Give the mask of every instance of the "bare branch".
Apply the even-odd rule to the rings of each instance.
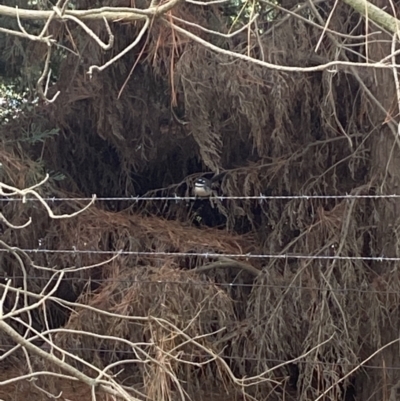
[[[47,99],[48,84],[50,77],[51,71],[49,71],[49,67],[51,55],[51,47],[49,46],[47,53],[44,67],[41,75],[37,82],[37,90],[40,98],[41,98],[48,103],[50,103],[54,102],[60,93],[60,91],[57,91],[55,95],[54,95],[52,99]],[[43,89],[42,84],[46,77],[47,77],[45,88],[46,89]]]
[[[61,15],[61,13],[57,14],[60,18],[73,21],[83,29],[91,38],[95,40],[98,45],[104,50],[109,50],[113,45],[114,41],[114,37],[112,33],[109,25],[107,21],[107,19],[103,18],[105,22],[106,28],[109,35],[109,43],[107,44],[101,41],[101,40],[89,27],[76,17],[72,15]]]
[[[355,66],[367,68],[390,69],[394,67],[398,68],[400,65],[398,64],[393,65],[393,64],[377,62],[373,63],[360,63],[344,61],[333,61],[316,66],[310,67],[293,67],[273,64],[242,54],[233,52],[219,47],[203,39],[183,28],[178,26],[163,18],[163,21],[169,26],[191,39],[209,49],[218,53],[226,55],[235,59],[239,59],[247,61],[257,65],[280,71],[293,72],[304,72],[321,71],[336,66],[349,66],[353,67]]]
[[[0,27],[0,32],[1,32],[28,39],[33,41],[37,41],[47,43],[45,44],[52,43],[56,43],[55,39],[51,39],[51,36],[45,37],[36,36],[28,34],[21,32],[15,31]]]
[[[217,261],[204,265],[193,270],[193,271],[198,273],[203,272],[214,269],[223,268],[238,268],[242,270],[248,271],[250,273],[255,276],[259,276],[261,272],[253,266],[247,263],[239,261],[224,257],[220,257]]]
[[[90,386],[93,390],[97,385],[104,391],[112,395],[117,395],[128,401],[138,401],[140,400],[130,395],[125,391],[122,388],[117,391],[110,387],[113,383],[110,383],[104,380],[100,380],[91,378],[57,357],[44,351],[40,348],[34,345],[29,341],[23,337],[3,320],[0,320],[0,330],[7,334],[16,342],[28,350],[59,367],[67,373]]]
[[[32,220],[31,217],[25,224],[18,226],[14,225],[7,220],[1,212],[0,213],[0,222],[6,223],[5,224],[9,227],[15,229],[21,229],[25,228],[31,224]]]
[[[219,4],[228,2],[230,0],[212,0],[204,2],[200,1],[192,0],[186,0],[187,3],[189,3],[197,5],[206,6],[214,4]]]
[[[19,195],[23,197],[23,201],[25,201],[27,195],[31,195],[35,197],[45,208],[49,216],[54,219],[61,219],[70,218],[78,215],[89,208],[94,202],[96,198],[94,194],[90,203],[80,210],[71,214],[57,215],[54,214],[48,205],[38,193],[33,189],[40,186],[49,179],[49,175],[46,173],[46,177],[39,183],[29,188],[21,190],[6,184],[0,182],[0,195],[10,197],[8,196],[12,196]],[[4,192],[4,188],[5,189],[11,192]]]
[[[22,375],[6,380],[0,382],[0,385],[4,386],[10,384],[18,382],[23,380],[30,379],[41,376],[45,376],[56,377],[71,380],[77,381],[80,380],[73,376],[68,376],[64,374],[57,373],[46,371],[40,371],[38,372],[33,372],[28,374]]]
[[[256,20],[259,16],[259,14],[255,14],[250,20],[250,21],[237,30],[228,34],[223,34],[223,33],[212,30],[207,29],[198,24],[193,23],[182,19],[175,16],[172,16],[173,19],[177,21],[198,29],[199,29],[205,32],[210,33],[214,35],[223,37],[228,38],[234,37],[235,36],[239,33],[250,27]]]
[[[365,17],[367,17],[380,26],[392,33],[396,33],[400,24],[399,20],[389,14],[385,11],[366,0],[342,0],[349,5],[355,10]]]
[[[72,16],[80,19],[81,20],[103,20],[104,18],[108,21],[130,21],[144,19],[148,17],[163,15],[183,0],[172,0],[157,7],[151,7],[147,9],[142,9],[123,7],[105,7],[88,10],[65,10],[60,17],[60,15],[54,16],[54,19],[62,19],[68,16]],[[0,5],[0,15],[2,15],[16,18],[18,14],[20,19],[37,20],[49,19],[53,15],[54,11],[22,9],[17,10],[13,7]]]
[[[100,67],[94,65],[90,67],[88,73],[91,78],[93,71],[102,71],[111,65],[135,47],[140,41],[147,30],[150,24],[150,18],[146,17],[146,21],[144,25],[136,38],[131,44],[118,54],[106,63]]]
[[[327,394],[335,387],[344,381],[349,377],[350,377],[358,370],[370,360],[386,348],[400,341],[400,338],[398,338],[381,347],[370,355],[368,358],[364,359],[361,363],[334,383],[318,396],[314,401],[318,401],[323,398]]]

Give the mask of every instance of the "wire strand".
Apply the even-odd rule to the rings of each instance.
[[[192,196],[187,197],[183,196],[165,196],[147,197],[143,196],[119,197],[97,197],[96,201],[131,201],[135,202],[144,201],[173,201],[196,200],[202,199],[203,200],[209,199],[228,200],[292,200],[333,199],[395,199],[400,198],[400,194],[365,195],[350,194],[342,195],[268,195],[260,194],[253,196],[218,196],[207,198],[200,198]],[[74,197],[70,198],[56,197],[47,197],[42,199],[48,202],[77,201],[91,201],[93,197]],[[30,197],[25,199],[4,197],[0,199],[0,202],[31,201],[38,201],[37,198]]]
[[[229,258],[262,259],[286,259],[325,260],[360,261],[394,262],[400,261],[400,257],[393,257],[377,256],[379,257],[353,256],[323,255],[280,254],[253,254],[249,253],[243,254],[230,254],[207,252],[177,252],[155,251],[117,251],[78,249],[74,249],[70,250],[66,249],[62,250],[55,250],[39,248],[37,249],[23,249],[16,247],[11,248],[16,252],[21,251],[27,253],[37,253],[72,254],[78,255],[81,254],[106,255],[114,255],[118,254],[124,256],[153,256],[157,257],[161,256],[186,257],[218,258],[222,257]],[[11,252],[7,249],[0,249],[0,252]]]
[[[290,362],[290,360],[277,359],[271,358],[264,358],[232,356],[228,356],[222,355],[222,359],[226,360],[237,361],[266,362],[277,364]],[[87,347],[69,347],[64,350],[68,352],[75,351],[90,351],[104,353],[116,353],[120,355],[136,355],[135,351],[108,349],[103,349]],[[318,361],[305,361],[299,360],[294,363],[297,364],[330,366],[335,367],[340,366],[353,368],[359,366],[359,364],[351,363],[345,363],[335,362],[337,363]],[[361,367],[371,369],[375,369],[400,370],[400,367],[394,366],[393,367],[374,365],[367,365],[365,364]],[[212,356],[205,354],[200,354],[196,353],[196,358],[212,359]],[[15,347],[15,345],[9,344],[2,344],[0,348],[11,349]],[[190,358],[193,354],[184,353],[179,355],[181,360],[184,355]]]
[[[355,292],[356,293],[361,293],[393,295],[400,294],[400,291],[392,290],[376,290],[358,287],[358,288],[351,287],[345,288],[335,288],[331,287],[327,288],[312,286],[286,285],[264,284],[252,283],[222,282],[188,281],[166,280],[159,281],[138,279],[95,278],[90,278],[91,282],[96,283],[124,283],[132,285],[135,284],[168,285],[200,286],[209,287],[214,286],[235,288],[264,288],[284,290],[320,291],[322,292],[343,293]],[[49,277],[40,277],[27,275],[26,279],[30,280],[49,281]],[[14,279],[24,279],[24,276],[21,275],[3,276],[3,280]],[[78,279],[75,277],[64,277],[62,281],[72,281],[76,283]],[[65,271],[65,273],[77,273],[73,270]]]

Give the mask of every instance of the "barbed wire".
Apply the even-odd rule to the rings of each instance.
[[[281,259],[322,260],[364,261],[391,262],[395,262],[400,261],[400,257],[393,257],[379,256],[375,257],[371,256],[350,256],[328,255],[313,255],[291,254],[258,254],[244,253],[232,254],[208,252],[178,252],[156,251],[126,251],[122,250],[116,251],[80,249],[75,248],[70,250],[66,249],[60,250],[54,250],[41,248],[33,249],[26,249],[15,247],[11,249],[18,252],[19,251],[27,253],[36,253],[73,254],[77,255],[82,254],[105,255],[137,256],[153,256],[158,257],[162,256],[183,257],[201,257],[206,259],[211,258],[233,258],[256,259]],[[10,249],[0,249],[0,252],[10,252]]]
[[[265,195],[260,193],[259,195],[249,196],[214,196],[207,198],[201,198],[193,196],[162,196],[148,197],[144,196],[116,197],[96,197],[96,201],[131,201],[135,202],[144,201],[169,201],[202,200],[210,199],[215,200],[292,200],[333,199],[396,199],[400,198],[400,194],[363,195],[356,194],[336,195]],[[73,197],[69,198],[61,197],[46,197],[42,200],[49,202],[78,201],[91,201],[94,197]],[[38,199],[33,197],[25,198],[14,198],[5,197],[0,198],[0,202],[34,201],[38,201]]]
[[[80,351],[82,352],[89,351],[105,353],[116,353],[120,355],[137,355],[134,351],[125,350],[84,347],[69,347],[63,349],[68,352],[75,351]],[[245,356],[228,356],[224,355],[220,356],[225,360],[238,361],[265,362],[277,364],[290,362],[290,360],[267,358],[260,358]],[[358,366],[360,364],[344,362],[332,362],[297,360],[294,364],[313,365],[331,366],[334,367],[341,366],[353,368]],[[400,369],[400,367],[394,366],[393,367],[374,365],[369,365],[365,364],[361,367],[369,369],[384,369],[396,371]],[[16,344],[2,344],[0,348],[7,350],[14,348]],[[196,358],[211,359],[211,356],[206,354],[200,354],[196,353]],[[180,359],[186,356],[190,358],[194,355],[187,353],[180,354]]]
[[[137,284],[167,285],[201,286],[205,287],[216,286],[220,287],[253,288],[265,288],[285,290],[319,291],[337,293],[344,293],[348,292],[363,293],[392,295],[399,295],[400,291],[392,290],[377,290],[357,287],[339,288],[335,288],[331,286],[329,288],[313,286],[285,285],[251,283],[227,282],[217,282],[195,281],[162,280],[129,279],[100,278],[90,278],[91,283],[123,283],[132,285]],[[15,275],[9,276],[5,275],[1,278],[5,281],[12,279],[21,280],[25,278],[29,280],[48,281],[49,277],[41,277],[30,275],[25,276],[19,275]],[[78,279],[75,277],[63,277],[63,281],[72,281],[76,283]],[[70,273],[77,273],[73,270],[64,271],[65,274]],[[90,279],[81,279],[85,281]]]

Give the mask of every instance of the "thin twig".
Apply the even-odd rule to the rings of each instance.
[[[139,401],[139,399],[133,397],[121,388],[117,392],[108,386],[114,384],[106,381],[93,379],[81,372],[64,361],[56,357],[55,355],[47,353],[37,346],[34,345],[23,337],[15,330],[3,320],[0,320],[0,330],[10,336],[13,340],[33,353],[54,364],[72,376],[87,384],[92,388],[98,386],[104,391],[112,395],[117,395],[127,401]]]
[[[211,34],[213,35],[220,36],[226,38],[231,38],[235,36],[249,27],[259,17],[259,14],[255,14],[250,20],[247,24],[244,25],[240,28],[235,31],[228,34],[226,34],[213,30],[208,29],[198,24],[184,20],[178,17],[171,15],[172,19],[179,22],[183,23],[187,25]]]
[[[261,271],[249,264],[229,258],[221,257],[217,261],[204,265],[192,270],[197,273],[203,272],[214,269],[227,268],[238,268],[242,270],[248,271],[250,273],[254,276],[260,276]]]
[[[21,32],[15,31],[8,29],[0,27],[0,32],[28,39],[33,41],[37,41],[42,42],[48,44],[49,42],[53,44],[57,42],[53,39],[51,39],[51,36],[45,37],[41,37],[28,34]]]
[[[128,46],[122,51],[106,63],[101,66],[91,65],[93,66],[89,67],[88,73],[91,78],[93,71],[102,71],[111,65],[116,61],[122,57],[131,50],[139,43],[142,38],[142,37],[147,30],[150,24],[150,18],[146,18],[146,21],[144,25],[135,40]]]
[[[333,61],[321,64],[317,66],[309,67],[299,67],[295,66],[293,67],[269,63],[240,53],[236,53],[219,47],[203,39],[181,27],[174,24],[163,18],[163,22],[172,27],[179,32],[207,48],[220,54],[223,54],[232,58],[246,61],[258,65],[269,68],[274,70],[290,72],[305,72],[322,71],[335,66],[355,66],[367,68],[389,69],[394,67],[399,68],[399,64],[394,64],[376,62],[370,63],[363,63],[344,61]]]
[[[38,194],[33,188],[40,186],[48,180],[49,176],[50,175],[46,174],[45,178],[38,184],[26,189],[20,190],[16,188],[6,184],[0,182],[0,195],[5,196],[11,196],[20,195],[25,199],[27,195],[33,195],[45,208],[49,216],[54,219],[64,219],[74,217],[78,215],[88,209],[94,203],[96,199],[96,195],[93,195],[92,199],[89,204],[80,210],[71,214],[55,215],[52,211],[48,205],[43,199],[43,197]],[[5,189],[11,192],[4,192],[4,188]]]
[[[60,93],[60,91],[56,92],[52,99],[48,99],[47,97],[48,83],[50,79],[51,71],[49,71],[49,68],[51,56],[51,47],[49,46],[47,51],[45,63],[42,73],[40,77],[37,82],[37,91],[39,95],[39,97],[47,103],[52,103],[56,100]],[[45,79],[46,79],[46,84],[44,90],[42,84]]]
[[[114,36],[111,31],[111,29],[107,21],[107,19],[103,18],[109,38],[109,43],[107,44],[102,41],[86,24],[76,17],[75,16],[66,14],[62,15],[60,11],[55,7],[54,6],[54,10],[59,12],[58,16],[62,19],[65,20],[69,20],[73,21],[83,29],[91,38],[95,40],[98,45],[104,50],[108,50],[111,49],[114,43]]]
[[[9,227],[15,229],[21,229],[25,228],[31,224],[32,222],[32,218],[30,217],[26,223],[20,226],[14,225],[7,220],[1,212],[0,213],[0,222],[4,223],[5,224]]]
[[[171,0],[159,6],[145,9],[122,7],[104,7],[87,10],[64,10],[61,17],[58,15],[53,18],[57,19],[61,19],[67,16],[73,16],[82,20],[103,20],[104,17],[109,21],[130,21],[147,19],[145,17],[160,16],[171,10],[171,9],[184,0]],[[32,20],[41,20],[50,18],[54,10],[50,11],[41,10],[21,9],[17,11],[15,7],[0,5],[0,15],[12,17],[23,19]]]

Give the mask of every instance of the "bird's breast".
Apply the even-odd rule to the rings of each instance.
[[[205,197],[210,195],[211,194],[211,190],[203,186],[195,186],[194,191],[194,192],[196,196]]]

